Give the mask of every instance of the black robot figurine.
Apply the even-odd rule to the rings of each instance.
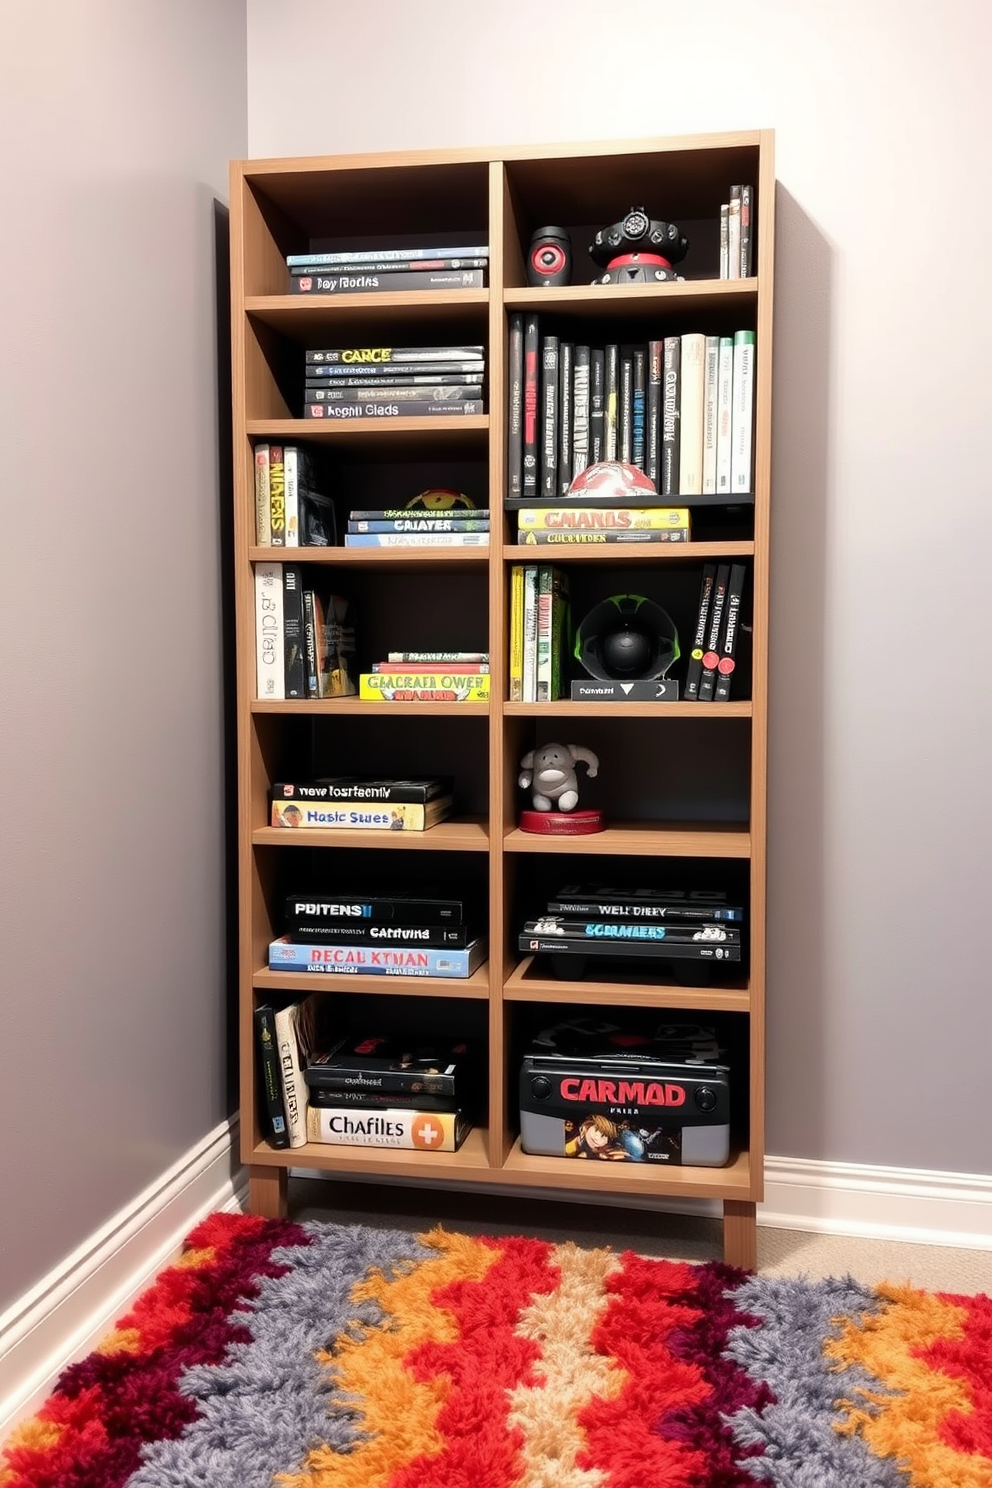
[[[606,271],[593,280],[593,284],[659,283],[678,280],[682,277],[675,273],[673,265],[682,261],[688,250],[689,242],[675,224],[649,218],[643,207],[634,207],[621,220],[599,230],[589,248],[592,260]]]

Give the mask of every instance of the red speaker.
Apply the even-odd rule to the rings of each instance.
[[[530,286],[545,286],[564,285],[570,283],[571,267],[571,239],[566,229],[554,225],[537,229],[532,237],[527,263],[527,279]]]

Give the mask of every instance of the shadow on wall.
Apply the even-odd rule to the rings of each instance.
[[[833,248],[782,184],[777,185],[771,536],[768,853],[767,1150],[775,1155],[827,1159],[828,1101],[833,1081],[824,1064],[825,1026],[828,999],[825,920],[825,641],[831,363]]]

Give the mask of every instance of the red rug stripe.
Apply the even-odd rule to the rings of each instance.
[[[986,1295],[966,1296],[940,1293],[942,1299],[965,1310],[964,1334],[960,1340],[938,1339],[918,1354],[931,1367],[964,1381],[974,1407],[970,1414],[954,1410],[940,1424],[940,1437],[959,1452],[981,1454],[992,1460],[992,1316],[992,1298]]]

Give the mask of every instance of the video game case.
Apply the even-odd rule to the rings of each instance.
[[[453,803],[451,796],[433,800],[427,804],[378,802],[357,804],[316,803],[306,799],[272,799],[270,806],[270,825],[275,828],[304,831],[317,830],[420,832],[429,830],[450,815]]]
[[[605,383],[605,355],[602,349],[593,347],[590,352],[589,406],[589,447],[588,464],[600,463],[604,457]]]
[[[453,778],[449,776],[426,777],[403,779],[380,779],[358,776],[336,776],[301,782],[274,782],[270,789],[270,798],[317,804],[351,802],[403,803],[424,804],[453,795]]]
[[[618,435],[619,431],[619,407],[620,385],[619,346],[614,343],[606,346],[604,353],[604,399],[603,460],[609,462],[619,459]]]
[[[484,347],[480,345],[444,345],[439,346],[381,347],[360,347],[306,350],[305,355],[306,364],[338,364],[351,367],[364,366],[380,367],[414,363],[481,361],[484,355]]]
[[[580,544],[666,543],[687,542],[690,538],[689,528],[661,530],[639,529],[615,530],[592,529],[588,530],[565,528],[561,529],[518,531],[517,545],[553,545],[564,546]]]
[[[520,497],[523,487],[523,421],[524,337],[523,316],[521,312],[514,312],[509,315],[508,330],[508,401],[507,456],[507,494],[511,497]]]
[[[632,425],[632,462],[636,468],[643,470],[646,462],[645,454],[646,440],[646,394],[647,372],[647,347],[637,346],[632,352],[633,370],[632,392],[633,402]]]
[[[410,506],[402,508],[376,509],[350,509],[349,514],[349,521],[362,520],[397,520],[424,517],[441,520],[455,519],[490,520],[490,512],[488,508],[456,507],[430,512],[425,509]]]
[[[639,530],[649,531],[688,528],[692,522],[689,507],[635,507],[591,508],[569,502],[546,507],[520,508],[517,513],[518,528],[525,531],[560,530],[624,531]]]
[[[489,534],[487,530],[483,532],[385,533],[345,533],[344,547],[487,547],[489,543]]]
[[[490,532],[490,518],[458,517],[437,516],[433,517],[410,515],[405,517],[390,519],[354,519],[347,522],[347,533],[441,533]]]
[[[483,675],[491,674],[491,667],[489,662],[462,661],[455,657],[446,663],[430,662],[399,662],[387,661],[372,664],[370,672],[383,675],[390,674],[395,675],[400,673],[407,678],[418,673],[430,677],[436,674],[439,666],[457,669],[459,673]]]
[[[516,564],[511,567],[510,575],[509,672],[509,701],[523,701],[523,646],[524,570],[522,565]]]
[[[538,444],[540,368],[539,322],[537,315],[528,315],[524,323],[523,427],[522,493],[524,497],[536,496],[540,485],[539,451]]]
[[[462,1112],[423,1112],[399,1108],[366,1109],[358,1107],[339,1108],[310,1106],[307,1118],[307,1141],[319,1144],[444,1152],[457,1152],[472,1126]]]
[[[260,546],[271,546],[271,521],[269,491],[269,443],[257,443],[254,448],[255,501],[255,517],[256,543]]]
[[[703,659],[709,627],[709,613],[716,571],[716,565],[712,563],[704,564],[697,614],[696,626],[689,658],[684,688],[684,700],[689,701],[698,700],[699,684],[703,666]]]
[[[376,418],[385,420],[390,418],[435,416],[442,417],[473,416],[484,414],[483,400],[479,400],[457,403],[446,401],[437,403],[421,400],[406,402],[391,401],[380,403],[364,400],[360,403],[305,403],[303,416],[308,419],[320,418],[341,421],[358,418]]]
[[[354,1088],[364,1085],[373,1090],[443,1095],[461,1104],[467,1091],[463,1083],[476,1077],[481,1063],[480,1050],[469,1040],[462,1038],[441,1038],[431,1041],[404,1036],[360,1035],[346,1034],[324,1049],[313,1052],[308,1062],[307,1081],[311,1087]]]
[[[357,689],[352,672],[355,642],[354,627],[350,603],[343,595],[329,595],[326,600],[313,589],[304,589],[304,629],[307,675],[307,696],[315,698],[354,695]]]
[[[387,663],[438,665],[455,665],[490,664],[490,654],[481,652],[445,652],[389,651],[386,658]]]
[[[557,480],[558,493],[564,496],[567,492],[572,478],[572,444],[574,409],[573,401],[574,357],[574,343],[562,341],[559,347],[558,409],[557,413],[558,427]]]
[[[365,1107],[369,1111],[400,1108],[405,1111],[420,1112],[451,1113],[452,1099],[448,1096],[417,1092],[377,1091],[362,1087],[345,1089],[311,1085],[308,1089],[308,1105],[310,1109]]]
[[[345,388],[322,384],[316,387],[308,381],[305,390],[305,402],[345,403],[398,401],[402,403],[431,402],[458,402],[480,399],[480,387],[476,384],[445,384],[435,387],[428,385],[405,387],[362,386]]]
[[[352,923],[399,924],[410,926],[460,926],[466,923],[466,900],[438,895],[419,896],[404,890],[395,890],[388,893],[365,895],[306,893],[289,895],[285,902],[285,914],[288,919],[314,925],[330,922]]]
[[[562,886],[547,907],[550,914],[593,919],[644,920],[680,924],[723,922],[740,924],[743,920],[743,907],[728,904],[726,894],[694,891],[671,891],[648,889],[631,890],[591,884]]]
[[[557,425],[559,394],[559,348],[558,337],[545,335],[542,339],[540,392],[541,412],[541,436],[540,489],[544,497],[551,499],[558,497],[557,470],[558,448],[558,432]]]
[[[297,921],[286,925],[286,934],[291,941],[309,944],[355,944],[368,946],[396,945],[403,949],[425,946],[432,949],[456,948],[465,949],[476,936],[465,927],[423,927],[396,925],[345,924],[339,921],[321,923],[316,925],[302,924]]]
[[[411,248],[323,251],[286,255],[286,264],[290,269],[356,262],[440,259],[449,259],[453,257],[489,257],[489,245],[449,245]]]
[[[747,278],[752,276],[752,243],[751,218],[753,190],[750,184],[742,184],[740,190],[740,278]]]
[[[579,975],[579,965],[587,959],[643,959],[711,962],[739,962],[741,958],[740,944],[708,941],[687,941],[669,938],[659,939],[630,939],[620,940],[592,937],[577,940],[556,932],[545,933],[526,925],[518,938],[518,951],[532,955],[550,955],[564,965],[567,980],[569,962],[574,961]],[[555,975],[562,974],[556,965]]]
[[[272,444],[269,448],[269,493],[270,515],[270,541],[273,546],[285,546],[286,532],[285,501],[285,472],[283,446]]]
[[[334,262],[328,259],[305,266],[295,265],[290,267],[291,278],[296,278],[316,275],[342,277],[366,274],[379,274],[418,273],[435,270],[450,272],[461,270],[483,270],[488,267],[488,257],[473,256],[444,258],[416,259],[412,258],[389,260],[380,257],[370,261],[351,259],[341,262]]]
[[[627,944],[668,945],[698,945],[715,944],[740,946],[741,931],[723,924],[707,923],[692,925],[640,920],[633,922],[618,919],[587,919],[550,913],[524,925],[523,934],[551,936],[567,945],[585,945],[588,940]]]
[[[255,1008],[254,1020],[259,1088],[259,1112],[265,1136],[273,1148],[282,1149],[290,1146],[283,1096],[273,1009],[268,1004]]]
[[[537,668],[538,590],[539,568],[535,565],[528,565],[524,568],[523,611],[523,671],[522,702],[537,702]]]
[[[633,357],[628,351],[620,355],[620,375],[618,409],[618,458],[625,463],[633,463]]]
[[[314,974],[431,977],[458,979],[470,977],[485,961],[485,941],[476,940],[463,950],[452,948],[437,950],[421,947],[414,948],[316,945],[293,942],[285,935],[269,943],[268,968],[275,970],[303,971]]]
[[[658,490],[661,477],[661,401],[663,354],[663,341],[655,340],[648,343],[647,354],[647,381],[645,397],[645,457],[644,472]]]
[[[664,496],[677,497],[680,490],[680,380],[681,346],[680,337],[665,337],[664,347],[662,401],[662,445],[661,450],[662,470],[661,491]]]
[[[491,676],[459,672],[455,669],[441,670],[430,676],[418,672],[405,677],[362,672],[359,679],[359,697],[366,702],[385,704],[408,701],[441,701],[464,702],[489,701]]]
[[[421,269],[411,274],[329,274],[316,270],[312,274],[292,275],[290,279],[290,294],[298,295],[392,295],[399,290],[464,289],[484,289],[486,278],[484,269]]]
[[[303,578],[302,569],[294,564],[284,564],[282,576],[283,584],[284,680],[284,696],[288,699],[303,699],[307,697],[303,592]]]
[[[730,568],[728,564],[720,564],[717,568],[711,597],[707,631],[706,648],[703,655],[698,692],[698,701],[712,701],[714,694],[719,641]]]
[[[305,368],[305,381],[330,386],[350,387],[373,386],[389,387],[393,386],[456,383],[483,383],[486,365],[479,359],[459,360],[448,360],[430,362],[419,361],[364,365],[352,364],[308,364]]]
[[[254,565],[256,664],[256,695],[259,700],[280,700],[285,698],[285,663],[283,621],[283,592],[282,563],[259,562]]]
[[[713,700],[723,702],[730,700],[736,655],[743,587],[747,570],[743,564],[733,564],[730,569],[721,633],[717,649],[718,655]]]

